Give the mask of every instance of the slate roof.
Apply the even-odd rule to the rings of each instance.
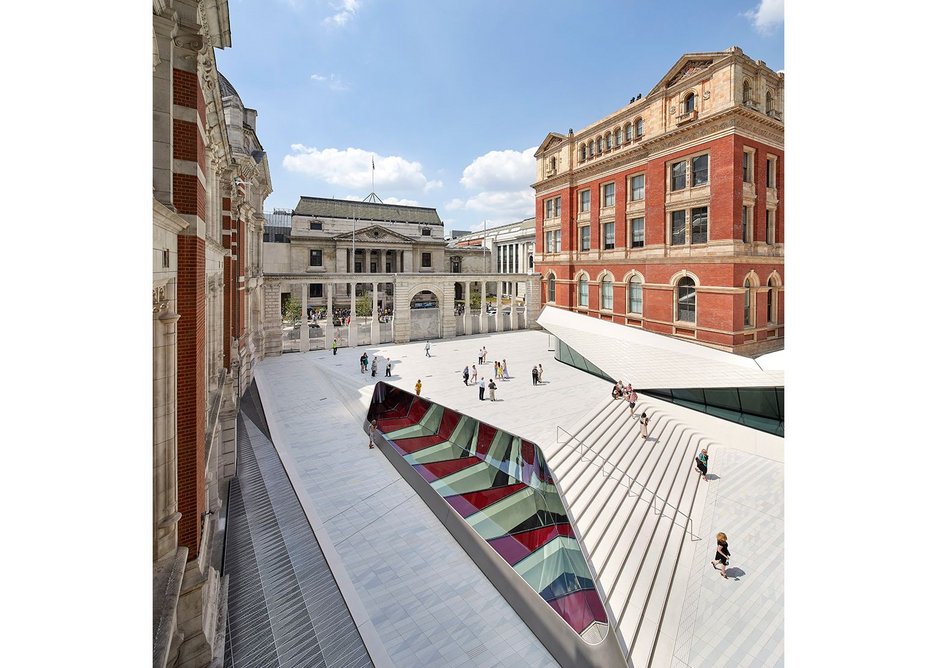
[[[432,225],[444,225],[434,208],[376,203],[302,196],[294,211],[294,215],[311,216],[316,216],[328,218],[357,218],[361,220],[414,223]]]

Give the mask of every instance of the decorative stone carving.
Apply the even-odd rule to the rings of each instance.
[[[669,110],[669,113],[672,115],[676,113],[676,106],[671,106]]]
[[[204,42],[203,36],[199,34],[189,33],[181,33],[174,37],[173,42],[176,47],[193,51],[199,51],[202,49]]]
[[[711,59],[707,60],[703,60],[689,61],[666,85],[668,88],[682,79],[690,77],[699,72],[709,67],[714,62]]]
[[[711,91],[707,90],[703,92],[703,99],[706,100],[710,99],[711,95]]]
[[[168,309],[169,305],[169,300],[166,296],[166,286],[159,286],[154,288],[153,289],[153,313],[159,313]]]

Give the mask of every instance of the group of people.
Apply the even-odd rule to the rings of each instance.
[[[533,385],[538,385],[543,383],[543,369],[542,364],[538,364],[533,366],[532,371],[532,379]]]
[[[506,359],[500,361],[494,360],[494,377],[490,378],[486,381],[485,376],[479,376],[476,365],[466,365],[462,371],[463,382],[466,386],[473,385],[477,385],[479,392],[479,400],[485,400],[485,391],[488,390],[488,399],[492,401],[496,401],[496,395],[497,385],[494,380],[501,380],[509,378]],[[487,358],[488,352],[485,345],[478,350],[477,363],[480,366],[487,363]]]
[[[359,359],[360,371],[362,374],[366,373],[370,365],[371,377],[376,377],[378,366],[381,359],[379,355],[374,356],[373,360],[369,360],[367,351],[364,351]],[[392,366],[391,362],[388,358],[384,360],[384,377],[391,377],[391,372]],[[335,342],[333,342],[333,355],[335,354],[336,350]]]

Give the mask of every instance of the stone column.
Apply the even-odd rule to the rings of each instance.
[[[511,285],[511,293],[512,291],[510,309],[510,327],[511,331],[517,330],[518,327],[516,310],[517,292],[517,282],[512,280]]]
[[[463,333],[467,335],[472,333],[470,329],[470,294],[469,289],[470,285],[470,281],[463,281],[463,311],[462,315],[463,321]]]
[[[371,345],[377,345],[380,341],[380,327],[378,315],[378,306],[377,302],[378,292],[378,282],[372,282],[372,308],[371,331]]]
[[[456,323],[454,311],[455,299],[455,281],[451,279],[447,279],[442,288],[442,300],[440,304],[440,324],[441,330],[440,334],[443,339],[450,339],[455,337],[456,333]]]
[[[301,317],[300,322],[301,326],[300,333],[300,348],[301,352],[307,352],[309,348],[309,336],[307,310],[308,296],[308,283],[303,282],[301,285]]]
[[[488,320],[486,296],[487,290],[487,283],[484,279],[479,281],[480,297],[480,333],[488,333]]]
[[[325,335],[325,344],[327,349],[331,348],[332,341],[335,337],[333,321],[333,294],[334,284],[330,282],[325,284],[326,290],[327,306],[326,323],[324,331]]]
[[[503,331],[503,318],[501,312],[502,300],[503,294],[502,290],[503,286],[503,282],[499,280],[497,283],[496,298],[495,328],[497,332]]]
[[[350,318],[348,328],[349,347],[354,347],[358,345],[357,336],[356,305],[356,282],[352,281],[350,284]]]

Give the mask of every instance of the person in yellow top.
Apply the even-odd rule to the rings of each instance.
[[[422,383],[420,379],[418,379],[415,386],[415,392],[417,396],[420,396],[422,387]]]

